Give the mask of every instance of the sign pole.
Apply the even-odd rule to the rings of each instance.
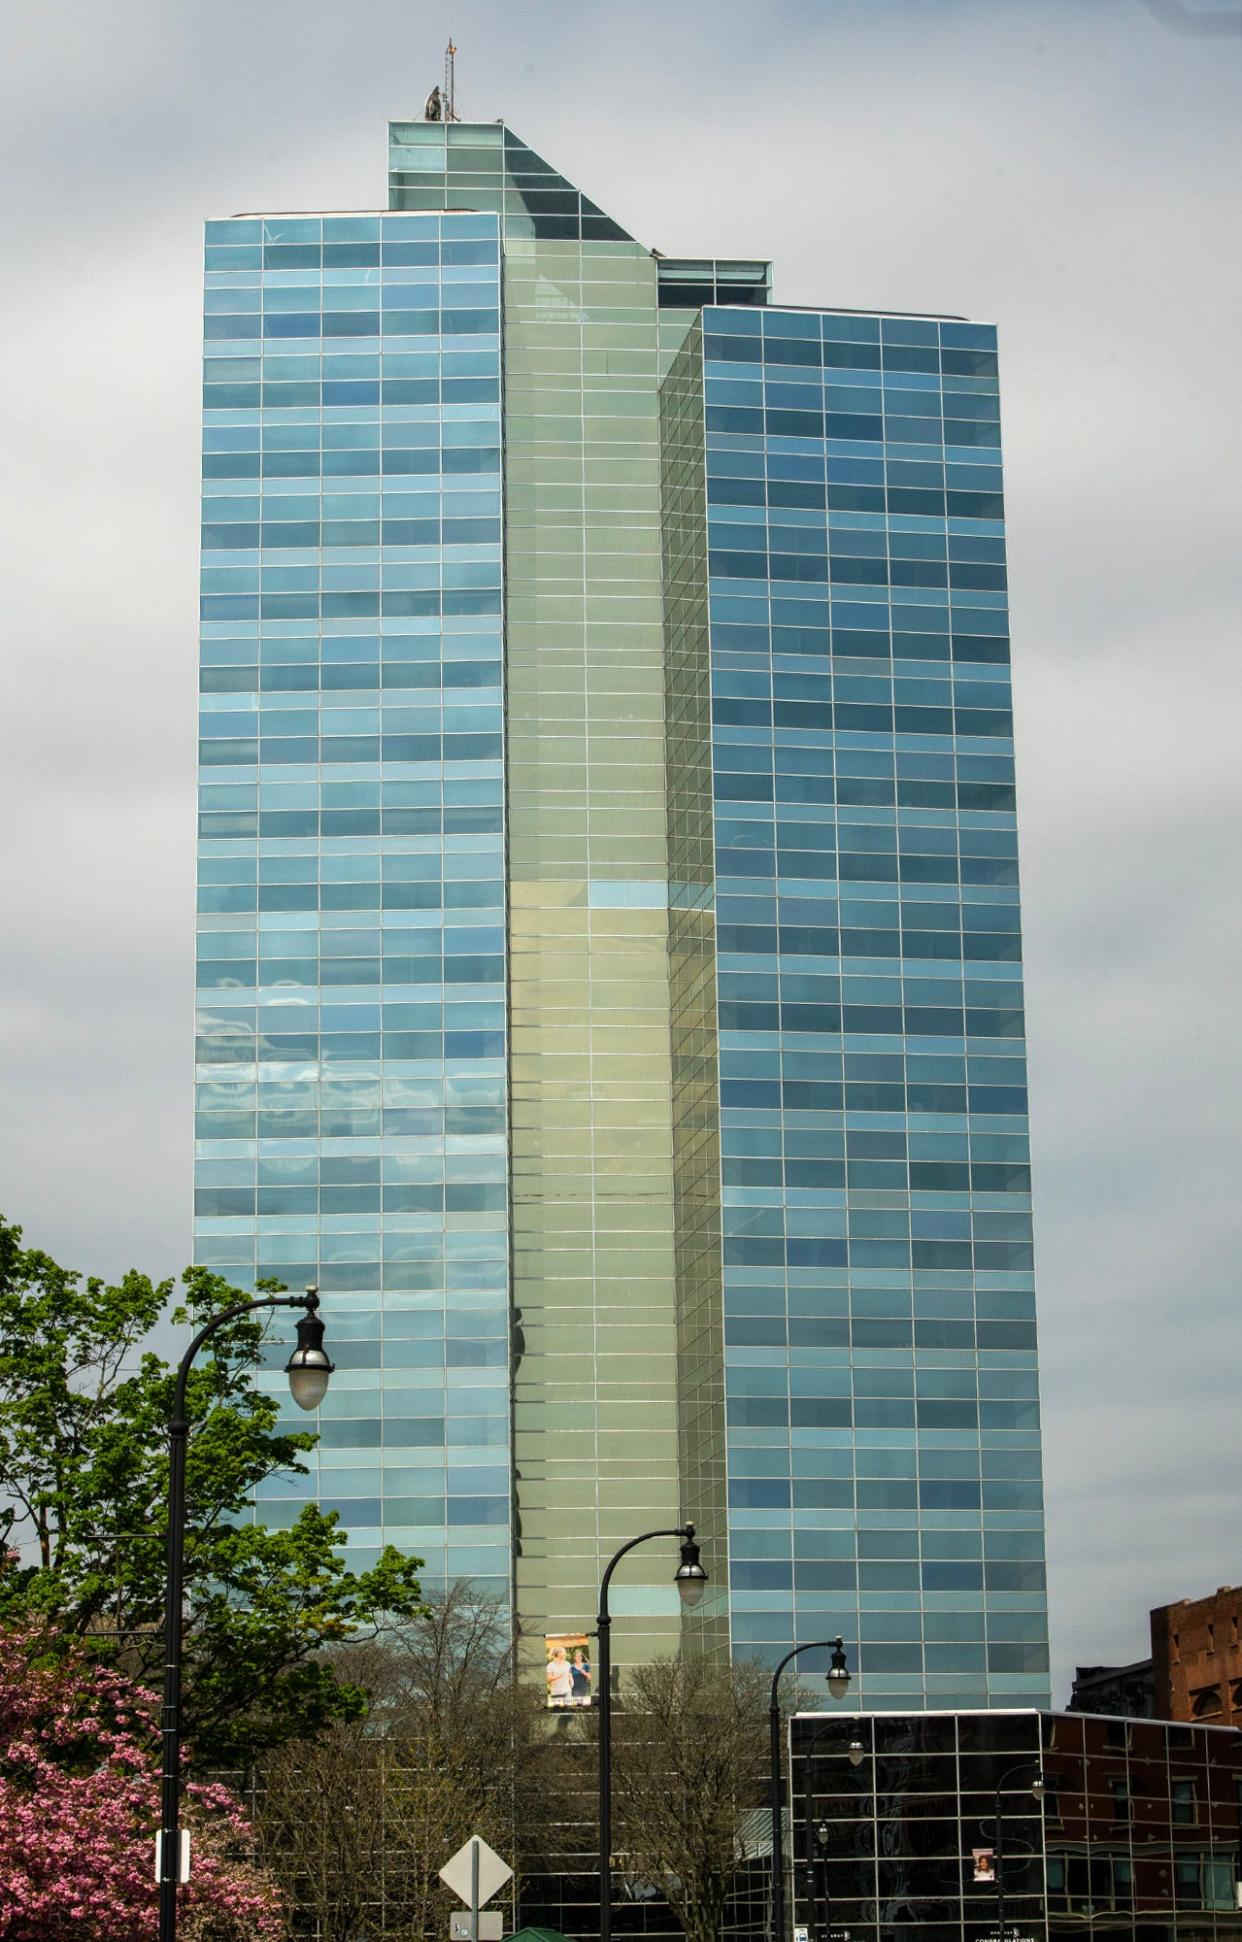
[[[480,1942],[479,1933],[479,1843],[477,1838],[471,1842],[471,1942]]]
[[[484,1906],[512,1877],[512,1870],[482,1837],[473,1834],[439,1871],[440,1878],[465,1907],[466,1912],[450,1917],[450,1942],[501,1942],[503,1923],[500,1911],[487,1911]]]

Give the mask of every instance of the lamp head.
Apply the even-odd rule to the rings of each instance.
[[[852,1767],[857,1768],[861,1765],[865,1755],[865,1750],[861,1740],[855,1739],[849,1743],[848,1752],[848,1758]]]
[[[674,1579],[684,1609],[693,1609],[701,1600],[709,1577],[700,1560],[700,1548],[695,1541],[693,1524],[685,1526],[685,1535],[681,1544],[681,1560]]]
[[[293,1399],[299,1407],[308,1411],[318,1408],[326,1393],[334,1365],[323,1346],[325,1326],[318,1312],[318,1289],[311,1285],[306,1291],[306,1314],[297,1324],[297,1343],[285,1367]]]
[[[1045,1791],[1045,1783],[1042,1776],[1036,1776],[1031,1783],[1030,1792],[1037,1802],[1042,1801]]]
[[[843,1639],[839,1637],[834,1643],[827,1681],[830,1696],[835,1700],[843,1699],[848,1689],[851,1677],[848,1667],[843,1644]]]

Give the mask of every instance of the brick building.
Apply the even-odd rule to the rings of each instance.
[[[1222,1587],[1206,1598],[1181,1601],[1150,1612],[1155,1713],[1171,1720],[1201,1720],[1215,1724],[1242,1727],[1242,1586]]]

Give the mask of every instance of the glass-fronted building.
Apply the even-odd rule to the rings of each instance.
[[[315,1490],[366,1546],[386,1525],[399,1542],[415,1530],[433,1576],[475,1575],[504,1591],[510,1571],[510,1484],[499,319],[499,241],[494,217],[390,216],[237,219],[208,228],[203,532],[198,1255],[243,1283],[261,1274],[323,1287],[340,1375],[322,1415]],[[296,1514],[298,1479],[265,1484],[259,1510],[268,1521]]]
[[[997,1712],[853,1717],[800,1715],[791,1722],[794,1918],[811,1942],[846,1936],[864,1942],[901,1935],[911,1942],[1063,1942],[1082,1935],[1142,1938],[1142,1942],[1219,1942],[1242,1935],[1242,1735],[1234,1729],[1058,1713]]]
[[[638,243],[501,124],[392,124],[389,212],[241,217],[207,226],[197,1258],[235,1278],[319,1282],[338,1364],[310,1482],[272,1481],[258,1514],[291,1518],[304,1491],[339,1509],[359,1558],[389,1540],[425,1558],[429,1581],[468,1577],[511,1599],[524,1641],[589,1623],[603,1563],[630,1536],[692,1516],[704,1535],[715,1592],[693,1621],[708,1645],[775,1660],[797,1638],[845,1635],[865,1706],[1037,1704],[1047,1696],[1039,1448],[995,333],[955,319],[773,306],[767,263],[665,258]],[[612,1597],[622,1660],[673,1648],[682,1628],[669,1557],[652,1545],[630,1559]]]

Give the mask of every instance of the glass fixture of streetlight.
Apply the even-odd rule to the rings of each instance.
[[[308,1411],[318,1408],[326,1394],[330,1377],[335,1367],[323,1346],[325,1325],[318,1312],[318,1289],[311,1285],[306,1291],[308,1313],[296,1324],[297,1344],[290,1356],[285,1370],[294,1402],[301,1408]]]
[[[850,1684],[851,1677],[848,1667],[842,1638],[838,1638],[834,1644],[827,1681],[830,1697],[837,1701],[844,1697]]]
[[[865,1756],[865,1750],[861,1740],[855,1739],[849,1743],[847,1754],[848,1760],[852,1767],[857,1768],[861,1765]]]
[[[700,1560],[700,1548],[693,1536],[693,1526],[687,1526],[687,1535],[681,1545],[681,1561],[675,1575],[675,1583],[684,1609],[692,1609],[700,1603],[708,1580],[708,1575]]]

